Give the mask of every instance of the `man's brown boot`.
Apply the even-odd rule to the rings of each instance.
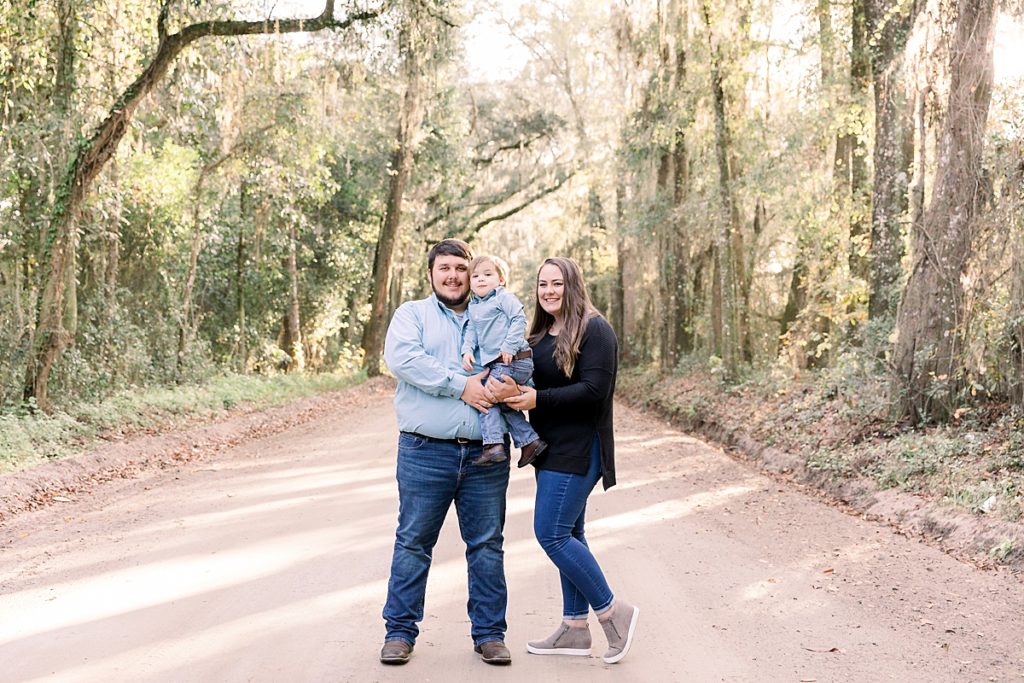
[[[380,654],[380,660],[382,664],[397,665],[402,665],[408,662],[414,647],[404,640],[396,639],[385,641]]]
[[[539,438],[522,447],[521,452],[521,456],[517,465],[520,468],[524,467],[534,461],[547,447],[547,443]]]
[[[484,642],[474,648],[476,652],[481,654],[482,660],[486,663],[494,665],[506,665],[511,664],[511,655],[509,650],[505,645],[503,641],[497,641],[493,640]]]

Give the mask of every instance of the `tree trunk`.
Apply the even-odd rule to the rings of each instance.
[[[925,198],[925,182],[927,158],[927,139],[926,116],[927,101],[931,91],[931,87],[926,87],[923,91],[917,94],[916,123],[917,144],[915,146],[915,153],[913,165],[914,174],[910,190],[910,213],[912,230],[919,231],[924,216]]]
[[[301,332],[297,256],[297,249],[298,239],[297,228],[293,220],[289,230],[289,248],[287,262],[287,268],[289,279],[289,305],[286,320],[286,349],[291,359],[288,372],[305,370],[305,357]]]
[[[868,176],[866,142],[864,133],[859,129],[864,122],[862,114],[858,114],[858,120],[847,125],[847,130],[837,136],[837,161],[841,150],[843,157],[843,194],[849,209],[849,221],[850,249],[848,260],[851,275],[867,283],[870,276],[869,250],[870,224],[865,213]],[[850,98],[853,111],[860,112],[866,109],[867,90],[871,75],[871,63],[868,52],[866,28],[866,0],[852,0],[850,59]],[[857,125],[858,131],[849,131],[849,125]]]
[[[913,129],[905,102],[904,51],[910,27],[919,7],[902,9],[897,0],[868,0],[866,11],[868,34],[875,37],[870,61],[874,91],[875,114],[874,181],[869,260],[869,316],[873,319],[892,317],[896,310],[903,246],[902,223],[908,208],[908,180],[912,155],[907,155],[907,136]]]
[[[791,275],[786,304],[781,319],[780,337],[785,336],[792,329],[800,314],[807,306],[807,269],[805,253],[806,248],[803,244],[804,237],[800,237],[798,242],[797,251]],[[798,363],[799,367],[804,367],[804,363]]]
[[[247,192],[244,180],[241,186],[239,199],[240,211],[237,242],[235,283],[236,293],[236,308],[238,332],[238,342],[239,372],[245,374],[248,370],[248,352],[246,322],[244,274],[245,274],[245,257],[246,253],[245,242],[246,200]]]
[[[685,310],[683,334],[681,342],[683,350],[688,353],[694,351],[702,345],[707,346],[709,340],[698,337],[696,329],[696,322],[704,311],[706,302],[705,283],[705,274],[708,264],[714,259],[713,246],[709,246],[695,256],[692,271],[689,275],[690,285],[690,295],[687,301]]]
[[[110,160],[109,180],[114,204],[107,219],[107,228],[104,235],[104,272],[100,275],[102,279],[106,335],[113,342],[114,324],[118,306],[117,291],[120,267],[121,245],[121,230],[124,205],[120,184],[120,171],[116,157],[112,156]],[[112,97],[117,91],[118,86],[117,79],[123,61],[119,55],[114,55],[106,71],[105,80],[107,91]],[[107,18],[107,29],[112,34],[118,27],[119,17],[123,8],[120,0],[115,4]]]
[[[47,234],[42,243],[51,243],[46,259],[44,292],[40,302],[34,348],[27,362],[24,394],[26,398],[34,397],[41,408],[49,409],[48,384],[54,362],[73,340],[63,323],[67,301],[67,285],[70,279],[69,269],[73,270],[78,214],[92,183],[113,155],[126,132],[137,107],[162,79],[178,55],[191,43],[208,36],[233,36],[306,32],[346,28],[356,22],[374,18],[385,10],[377,9],[350,14],[343,22],[334,18],[334,0],[325,0],[324,11],[316,18],[267,21],[208,21],[191,24],[172,34],[167,34],[168,2],[163,4],[157,24],[158,45],[152,60],[139,76],[122,94],[92,135],[75,149],[57,186]]]
[[[668,282],[667,333],[667,358],[669,366],[673,368],[677,366],[683,354],[692,350],[691,322],[688,318],[689,310],[686,273],[688,269],[690,246],[683,206],[688,196],[690,184],[689,163],[687,148],[686,132],[693,118],[692,111],[683,111],[676,115],[683,120],[676,120],[672,144],[672,165],[673,173],[671,231],[671,241],[668,255],[671,265],[671,278]],[[685,102],[687,67],[688,14],[682,2],[675,0],[672,7],[673,15],[672,24],[675,37],[674,68],[671,92],[674,100]]]
[[[1013,241],[1012,256],[1010,301],[1008,329],[1010,357],[1009,362],[1012,372],[1009,381],[1009,394],[1012,404],[1019,408],[1024,406],[1024,236],[1020,232],[1024,225],[1018,224],[1016,237]]]
[[[105,236],[105,251],[103,280],[104,308],[108,327],[112,325],[117,305],[117,287],[119,275],[121,239],[120,234],[123,206],[119,192],[116,192],[115,205],[108,219],[108,226]],[[116,163],[112,163],[111,170],[111,185],[117,189],[120,180]]]
[[[922,221],[922,227],[913,234],[913,265],[897,318],[897,333],[893,360],[897,377],[895,403],[897,413],[916,423],[932,419],[945,419],[956,405],[966,377],[963,353],[964,315],[964,288],[962,278],[973,252],[976,214],[979,210],[981,169],[984,135],[991,97],[993,72],[992,52],[996,13],[995,0],[960,0],[955,34],[951,50],[950,88],[947,115],[939,148],[932,199]]]
[[[669,370],[675,366],[669,350],[673,343],[671,337],[674,327],[672,316],[674,309],[674,285],[675,275],[673,259],[674,253],[673,246],[675,239],[672,220],[665,220],[657,230],[656,245],[658,260],[657,296],[660,302],[660,315],[656,317],[657,333],[655,342],[659,369],[663,371]],[[670,200],[667,195],[669,182],[672,175],[672,155],[669,149],[663,148],[660,153],[656,181],[656,200],[661,208]]]
[[[616,213],[616,261],[617,265],[613,279],[611,301],[611,323],[619,339],[623,363],[629,365],[627,361],[631,360],[629,346],[626,342],[625,325],[625,288],[624,273],[628,258],[625,231],[625,183],[623,179],[623,173],[619,171],[615,189]]]
[[[364,330],[362,349],[364,353],[363,367],[369,377],[381,375],[380,362],[388,316],[387,308],[392,260],[398,239],[404,191],[412,168],[414,154],[422,118],[420,87],[419,45],[415,26],[407,26],[402,33],[403,64],[406,80],[406,86],[400,114],[395,146],[389,168],[389,187],[385,215],[382,222],[376,249],[371,290],[371,314]]]
[[[690,267],[690,249],[683,207],[689,191],[689,161],[686,146],[685,131],[681,127],[675,132],[673,165],[675,170],[673,202],[673,210],[674,238],[672,246],[672,258],[674,270],[672,283],[671,316],[673,327],[671,331],[670,357],[673,367],[678,364],[683,355],[693,350],[692,319],[693,305],[691,299],[694,293],[688,292],[686,274]],[[680,55],[677,59],[684,60],[686,55]]]
[[[55,82],[53,102],[65,128],[63,136],[66,142],[70,137],[73,125],[69,115],[73,109],[72,99],[75,92],[75,61],[77,54],[75,48],[75,41],[77,29],[76,0],[58,0],[56,4],[58,27]]]
[[[714,355],[720,358],[724,358],[725,352],[725,317],[723,309],[723,280],[722,275],[723,267],[720,246],[721,241],[716,236],[715,242],[711,250],[712,275],[711,282],[711,320],[712,348]]]
[[[76,216],[70,215],[54,232],[54,244],[50,251],[50,257],[35,327],[34,347],[28,356],[24,394],[25,399],[34,397],[38,406],[45,410],[49,409],[48,383],[54,361],[73,341],[77,320],[77,250],[78,240]],[[61,138],[66,144],[71,138],[71,119],[72,99],[75,87],[75,48],[74,44],[77,22],[74,1],[60,0],[57,5],[58,33],[54,103],[58,114],[64,124]],[[59,212],[63,197],[58,195],[56,205]],[[67,159],[58,157],[57,163],[62,166]],[[46,240],[45,235],[41,243],[45,250]]]
[[[719,192],[719,209],[716,251],[716,272],[718,281],[714,290],[719,298],[717,303],[713,308],[720,317],[719,327],[720,351],[724,372],[728,378],[736,378],[743,337],[743,317],[739,309],[738,293],[739,283],[742,278],[743,240],[737,224],[738,210],[733,196],[732,181],[732,171],[730,166],[731,144],[726,112],[721,48],[713,42],[709,7],[706,2],[702,5],[708,36],[708,45],[711,52],[710,74],[715,126],[715,147],[718,170]]]
[[[194,199],[193,229],[191,239],[190,253],[186,279],[181,298],[178,329],[178,341],[175,365],[175,380],[180,383],[182,379],[182,369],[185,357],[188,352],[188,344],[192,328],[192,300],[198,265],[198,259],[202,249],[203,235],[201,224],[199,202],[199,192],[200,183],[197,182]]]

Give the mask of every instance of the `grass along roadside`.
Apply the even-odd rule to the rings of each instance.
[[[737,386],[724,387],[709,368],[692,367],[677,375],[662,375],[649,369],[619,373],[619,391],[626,400],[656,411],[690,431],[734,444],[744,440],[785,456],[803,470],[802,479],[844,501],[850,488],[865,483],[877,491],[906,493],[957,514],[994,523],[1024,524],[1024,416],[1005,405],[978,406],[962,412],[950,424],[919,429],[905,428],[887,421],[880,400],[885,388],[825,371],[797,380],[769,369]],[[993,562],[1020,562],[1024,557],[1024,538],[1000,540],[984,547]]]
[[[357,384],[366,378],[361,374],[326,373],[313,375],[221,375],[199,385],[138,389],[119,393],[101,402],[71,405],[50,415],[40,413],[0,415],[0,473],[22,470],[45,461],[67,457],[88,450],[99,441],[119,440],[128,436],[170,430],[188,424],[213,421],[230,413],[272,407],[324,392],[339,390]]]

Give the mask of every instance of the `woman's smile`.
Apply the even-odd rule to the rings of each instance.
[[[561,312],[564,289],[564,276],[560,269],[555,264],[545,264],[538,273],[537,288],[538,300],[542,309],[552,316],[558,316]]]

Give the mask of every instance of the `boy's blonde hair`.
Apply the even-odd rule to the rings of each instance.
[[[472,259],[469,269],[471,275],[476,270],[477,266],[483,263],[491,263],[498,272],[499,278],[508,284],[509,267],[506,261],[497,256],[489,255],[481,255]]]

